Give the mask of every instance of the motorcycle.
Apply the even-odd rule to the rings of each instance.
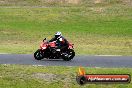
[[[40,45],[40,49],[39,49],[34,53],[34,57],[36,60],[40,60],[44,58],[49,59],[63,59],[65,61],[69,61],[74,58],[75,54],[73,46],[74,44],[69,43],[68,49],[62,51],[59,49],[58,49],[56,45],[57,45],[56,42],[57,41],[50,42],[46,40],[46,37]]]

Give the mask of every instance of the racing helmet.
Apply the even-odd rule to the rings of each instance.
[[[61,32],[56,32],[55,34],[55,38],[60,38],[58,37],[62,36]]]

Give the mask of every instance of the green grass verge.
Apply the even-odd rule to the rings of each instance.
[[[20,65],[0,65],[0,88],[82,88],[107,88],[130,88],[132,87],[132,83],[128,84],[90,84],[82,86],[78,85],[76,82],[76,75],[78,71],[78,67],[74,67],[54,66],[43,66],[37,67],[39,66]],[[94,74],[128,74],[132,75],[132,68],[89,68],[87,67],[84,69],[88,72],[85,73]]]
[[[33,53],[39,46],[40,41],[45,37],[49,39],[53,36],[56,31],[61,31],[66,38],[70,41],[75,44],[75,52],[78,54],[86,54],[90,55],[101,54],[125,55],[132,55],[132,29],[131,31],[132,25],[132,9],[130,5],[129,4],[131,3],[124,2],[120,0],[112,0],[108,2],[104,0],[96,5],[95,0],[82,0],[82,3],[81,3],[77,5],[67,4],[71,6],[59,5],[58,4],[53,6],[52,5],[48,5],[49,7],[42,8],[40,7],[31,7],[29,6],[39,6],[41,2],[40,3],[36,2],[36,5],[32,4],[34,3],[29,3],[33,5],[31,5],[27,4],[28,7],[22,7],[25,5],[21,4],[23,5],[18,4],[18,2],[22,2],[22,0],[18,1],[19,0],[14,0],[14,2],[9,1],[9,4],[6,3],[1,5],[0,10],[0,52],[3,53]],[[13,7],[7,8],[7,7],[12,6],[12,5],[17,7]],[[15,4],[10,5],[10,3],[17,3]],[[42,6],[45,6],[45,3],[43,3]],[[6,7],[1,6],[3,5],[6,6]],[[26,3],[28,0],[25,0]],[[29,2],[31,2],[31,0],[29,0]]]

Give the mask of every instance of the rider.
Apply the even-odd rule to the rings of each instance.
[[[62,36],[61,32],[56,32],[55,35],[56,36],[49,41],[50,42],[56,41],[57,49],[58,47],[61,51],[67,49],[69,44],[70,43],[66,40],[68,39],[66,39]]]

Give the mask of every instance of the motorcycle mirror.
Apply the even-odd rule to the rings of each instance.
[[[43,43],[46,39],[45,37],[43,40]]]

